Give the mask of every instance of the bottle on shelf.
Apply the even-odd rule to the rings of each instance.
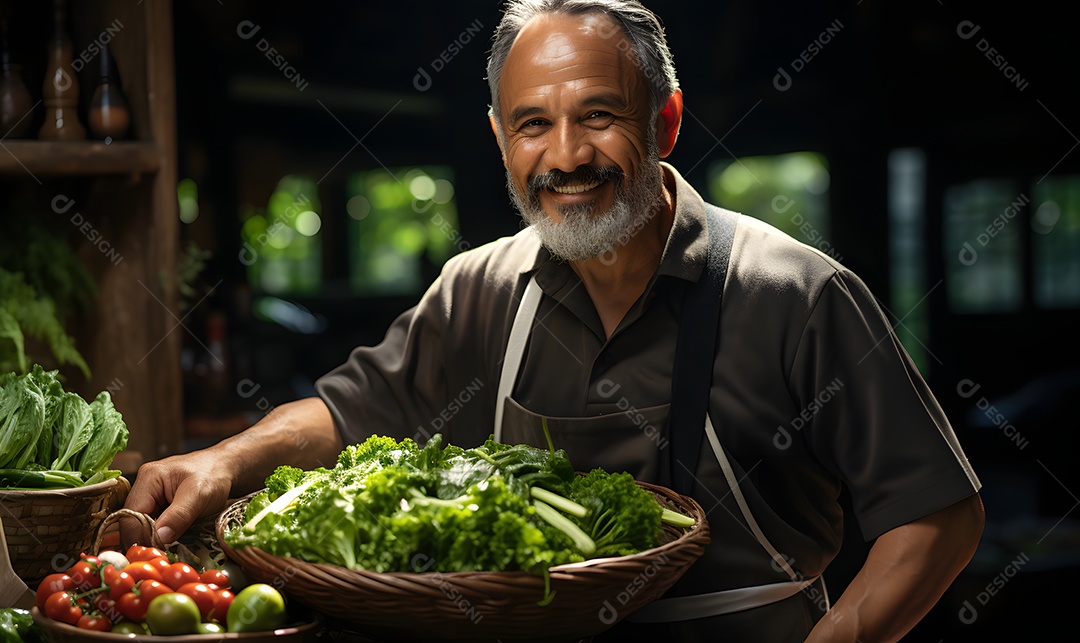
[[[24,138],[31,128],[33,102],[21,75],[21,66],[12,62],[8,39],[8,25],[6,19],[0,17],[0,138]]]
[[[78,117],[79,83],[73,68],[73,45],[67,34],[67,11],[66,0],[53,0],[54,31],[48,47],[48,59],[42,95],[45,109],[45,121],[39,133],[39,139],[57,141],[82,140],[86,138],[86,132]]]
[[[102,140],[108,145],[126,135],[130,125],[130,111],[121,91],[118,80],[112,69],[111,56],[107,43],[99,53],[99,78],[89,107],[88,120],[90,131],[95,138]]]

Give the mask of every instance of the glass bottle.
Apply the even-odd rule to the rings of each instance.
[[[104,140],[107,145],[115,139],[122,138],[127,132],[130,125],[130,113],[127,103],[120,90],[119,84],[112,72],[110,51],[107,43],[101,50],[99,57],[99,79],[89,106],[88,122],[91,133],[95,138]]]
[[[27,88],[21,76],[21,67],[11,62],[7,32],[7,19],[0,19],[0,138],[24,138],[29,131],[32,120],[31,113],[33,104]]]

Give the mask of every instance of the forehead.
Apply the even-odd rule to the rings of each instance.
[[[600,87],[618,91],[629,99],[641,89],[642,74],[635,63],[632,47],[618,22],[603,14],[572,15],[553,13],[536,16],[524,26],[512,46],[504,66],[500,87],[500,101],[504,110],[513,109],[516,103],[558,94],[562,95]]]

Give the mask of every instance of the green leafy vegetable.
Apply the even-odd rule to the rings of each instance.
[[[55,442],[58,454],[51,464],[51,469],[66,470],[72,470],[73,466],[68,462],[85,447],[89,442],[94,429],[92,413],[89,404],[80,396],[73,392],[64,392],[61,401],[61,407],[54,430]]]
[[[37,643],[46,639],[41,629],[34,621],[28,610],[17,608],[0,608],[0,643]]]
[[[580,521],[581,527],[595,540],[597,556],[617,556],[636,552],[653,546],[659,539],[662,529],[662,508],[651,493],[637,485],[632,476],[626,473],[609,474],[601,469],[594,469],[584,476],[577,477],[571,484],[571,497],[589,510],[589,515]]]
[[[93,429],[89,441],[79,456],[77,468],[87,478],[108,467],[115,455],[126,446],[129,433],[120,413],[116,410],[108,391],[102,391],[89,406],[92,419]]]
[[[45,402],[41,391],[34,380],[29,378],[9,379],[0,398],[0,468],[24,468],[36,450],[40,434],[43,429],[45,410]]]
[[[57,371],[46,371],[36,363],[30,373],[22,375],[13,372],[0,375],[0,487],[19,487],[40,488],[71,487],[97,483],[120,475],[119,471],[108,469],[115,455],[126,447],[129,433],[121,415],[116,409],[108,392],[102,391],[90,405],[75,392],[65,392],[59,381]]]
[[[413,441],[376,436],[342,451],[334,468],[306,471],[282,465],[266,481],[266,490],[251,499],[243,523],[225,533],[226,542],[235,547],[255,546],[275,555],[380,572],[403,571],[487,571],[520,570],[545,575],[550,567],[591,557],[634,553],[660,544],[662,509],[650,492],[637,485],[629,474],[610,474],[597,469],[582,477],[576,474],[565,451],[499,443],[491,439],[471,450],[444,444],[441,435],[434,435],[422,449]]]

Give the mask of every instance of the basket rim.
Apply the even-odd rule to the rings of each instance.
[[[310,632],[323,626],[323,620],[315,611],[309,614],[311,620],[300,624],[293,624],[273,630],[254,632],[225,632],[214,634],[160,635],[142,635],[92,631],[79,628],[47,617],[34,605],[30,610],[33,620],[49,635],[60,634],[66,637],[77,637],[92,641],[111,642],[126,641],[140,643],[161,642],[166,643],[207,642],[220,643],[230,641],[240,642],[283,637]]]
[[[117,485],[127,484],[130,489],[130,482],[121,474],[120,476],[91,485],[77,487],[44,489],[14,489],[0,488],[0,496],[24,496],[32,498],[67,497],[72,497],[84,495],[90,495],[107,490]]]
[[[701,539],[712,540],[704,509],[694,499],[663,486],[637,481],[641,485],[654,493],[664,492],[686,500],[699,509],[694,525],[686,530],[676,538],[646,550],[623,556],[591,558],[581,561],[549,567],[549,573],[552,578],[586,568],[600,567],[606,564],[616,562],[622,563],[653,559],[693,541]],[[434,572],[395,571],[381,572],[365,569],[353,569],[332,564],[308,561],[292,557],[272,554],[258,547],[246,546],[240,549],[254,550],[254,556],[279,560],[302,566],[312,567],[333,573],[346,572],[371,578],[376,580],[389,577],[410,580],[436,577],[449,580],[495,574],[502,578],[521,577],[535,578],[538,583],[543,583],[543,577],[523,570],[482,570]],[[229,503],[218,517],[216,528],[219,545],[228,556],[241,563],[244,555],[224,542],[226,516],[237,506],[248,502],[264,489],[248,494]]]

